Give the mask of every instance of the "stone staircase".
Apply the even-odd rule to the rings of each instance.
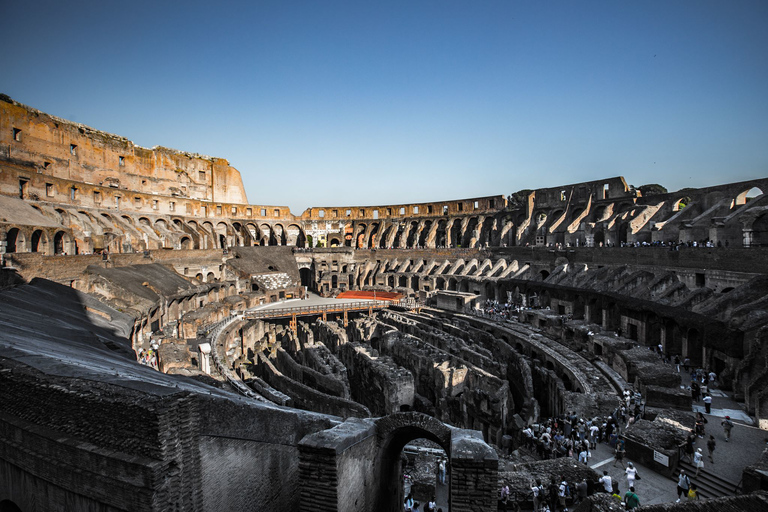
[[[673,479],[676,483],[679,474],[679,470],[683,469],[689,477],[692,484],[696,484],[701,498],[711,498],[725,496],[734,496],[740,493],[740,482],[736,482],[711,473],[704,468],[699,472],[699,476],[695,478],[696,468],[691,464],[680,460],[678,468],[674,474]]]

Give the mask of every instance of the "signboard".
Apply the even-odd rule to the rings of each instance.
[[[666,467],[669,467],[669,457],[666,455],[655,450],[653,455],[654,461],[663,465]]]

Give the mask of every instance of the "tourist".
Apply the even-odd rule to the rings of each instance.
[[[679,355],[675,355],[674,362],[676,369],[679,374],[680,371],[680,365],[681,363]]]
[[[625,508],[629,510],[633,509],[639,506],[640,502],[639,497],[635,494],[635,490],[633,486],[629,486],[629,491],[625,494],[624,498]]]
[[[531,482],[531,490],[533,494],[533,511],[538,512],[540,507],[542,496],[542,487],[541,482],[538,478],[535,482]]]
[[[697,487],[695,484],[691,484],[690,488],[687,493],[687,497],[689,501],[693,501],[698,500],[700,499],[698,494]]]
[[[637,471],[632,462],[628,462],[625,472],[628,484],[628,487],[633,488],[636,478],[639,478]]]
[[[734,425],[730,418],[730,416],[725,416],[725,419],[720,423],[723,427],[725,436],[725,441],[728,442],[731,437],[732,429]]]
[[[704,415],[700,412],[696,412],[696,422],[695,431],[699,438],[703,438],[705,435],[705,424],[709,422]]]
[[[715,439],[713,435],[709,435],[709,439],[707,442],[707,446],[709,454],[709,459],[711,463],[714,463],[713,457],[713,453],[716,447],[716,443]]]
[[[613,489],[612,478],[609,476],[607,471],[603,471],[603,476],[597,481],[604,486],[603,487],[604,492],[611,494]]]
[[[580,503],[588,497],[588,484],[585,478],[576,485],[576,493],[574,497],[574,506]]]
[[[433,495],[432,499],[428,502],[427,509],[428,512],[436,512],[436,497]]]
[[[410,512],[413,510],[414,506],[414,501],[411,493],[409,493],[405,501],[404,505],[404,509],[406,512]]]
[[[613,466],[615,467],[617,462],[621,463],[621,467],[625,467],[623,461],[624,456],[625,452],[625,443],[623,438],[619,438],[616,445],[615,454],[615,458]]]
[[[438,465],[438,473],[439,481],[442,485],[446,483],[446,464],[445,459],[441,458],[440,459]]]
[[[694,456],[693,464],[696,468],[696,472],[694,476],[698,477],[700,469],[704,467],[702,448],[698,448]]]
[[[500,508],[506,511],[510,496],[510,490],[508,485],[503,485],[500,490]]]
[[[680,473],[678,477],[677,488],[678,500],[677,498],[676,502],[680,502],[681,498],[688,495],[688,491],[690,487],[690,478],[686,475],[684,470],[680,470]]]
[[[685,457],[689,463],[692,462],[692,459],[694,452],[695,434],[693,430],[692,430],[686,439],[684,451]]]

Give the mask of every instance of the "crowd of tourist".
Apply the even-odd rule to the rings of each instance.
[[[500,303],[499,301],[488,299],[477,308],[474,310],[477,315],[486,318],[499,321],[515,318],[516,314],[525,309],[523,306],[509,303]]]
[[[138,360],[140,364],[148,366],[156,370],[158,369],[157,360],[157,356],[156,351],[152,348],[145,350],[141,348],[138,353]]]

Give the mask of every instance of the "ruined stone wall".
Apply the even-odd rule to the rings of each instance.
[[[331,427],[338,421],[329,417],[287,408],[267,407],[257,404],[246,406],[238,401],[207,400],[200,407],[207,413],[201,417],[200,430],[201,487],[204,492],[203,498],[204,510],[267,510],[279,512],[292,512],[299,509],[301,490],[298,447],[300,440],[308,434]]]
[[[414,377],[409,371],[396,365],[390,358],[378,355],[371,347],[358,343],[348,343],[339,346],[338,353],[339,358],[346,368],[353,399],[367,407],[374,416],[383,416],[404,410],[410,410],[414,401]]]
[[[128,139],[48,115],[15,102],[0,101],[0,150],[8,160],[28,162],[44,171],[50,177],[111,186],[136,191],[152,191],[166,196],[177,195],[203,200],[243,204],[247,202],[239,172],[230,166],[226,160],[159,147],[150,150],[136,146]]]
[[[194,442],[198,433],[198,411],[194,399],[184,392],[165,397],[149,396],[117,389],[110,385],[65,378],[52,378],[13,362],[9,368],[0,374],[3,390],[0,400],[2,439],[0,459],[36,477],[22,486],[33,485],[42,491],[40,495],[20,496],[16,503],[31,505],[27,500],[33,497],[65,498],[64,488],[74,494],[83,505],[92,500],[123,510],[162,510],[178,507],[188,510],[201,510],[201,492],[198,455]],[[3,473],[3,478],[19,479],[19,472]],[[46,509],[55,509],[58,504],[48,502]],[[93,472],[71,471],[72,466]]]
[[[365,406],[355,402],[320,392],[302,383],[296,381],[282,374],[263,353],[258,353],[258,363],[255,367],[256,374],[274,388],[292,398],[294,407],[301,409],[347,418],[348,417],[370,417],[371,413]]]

